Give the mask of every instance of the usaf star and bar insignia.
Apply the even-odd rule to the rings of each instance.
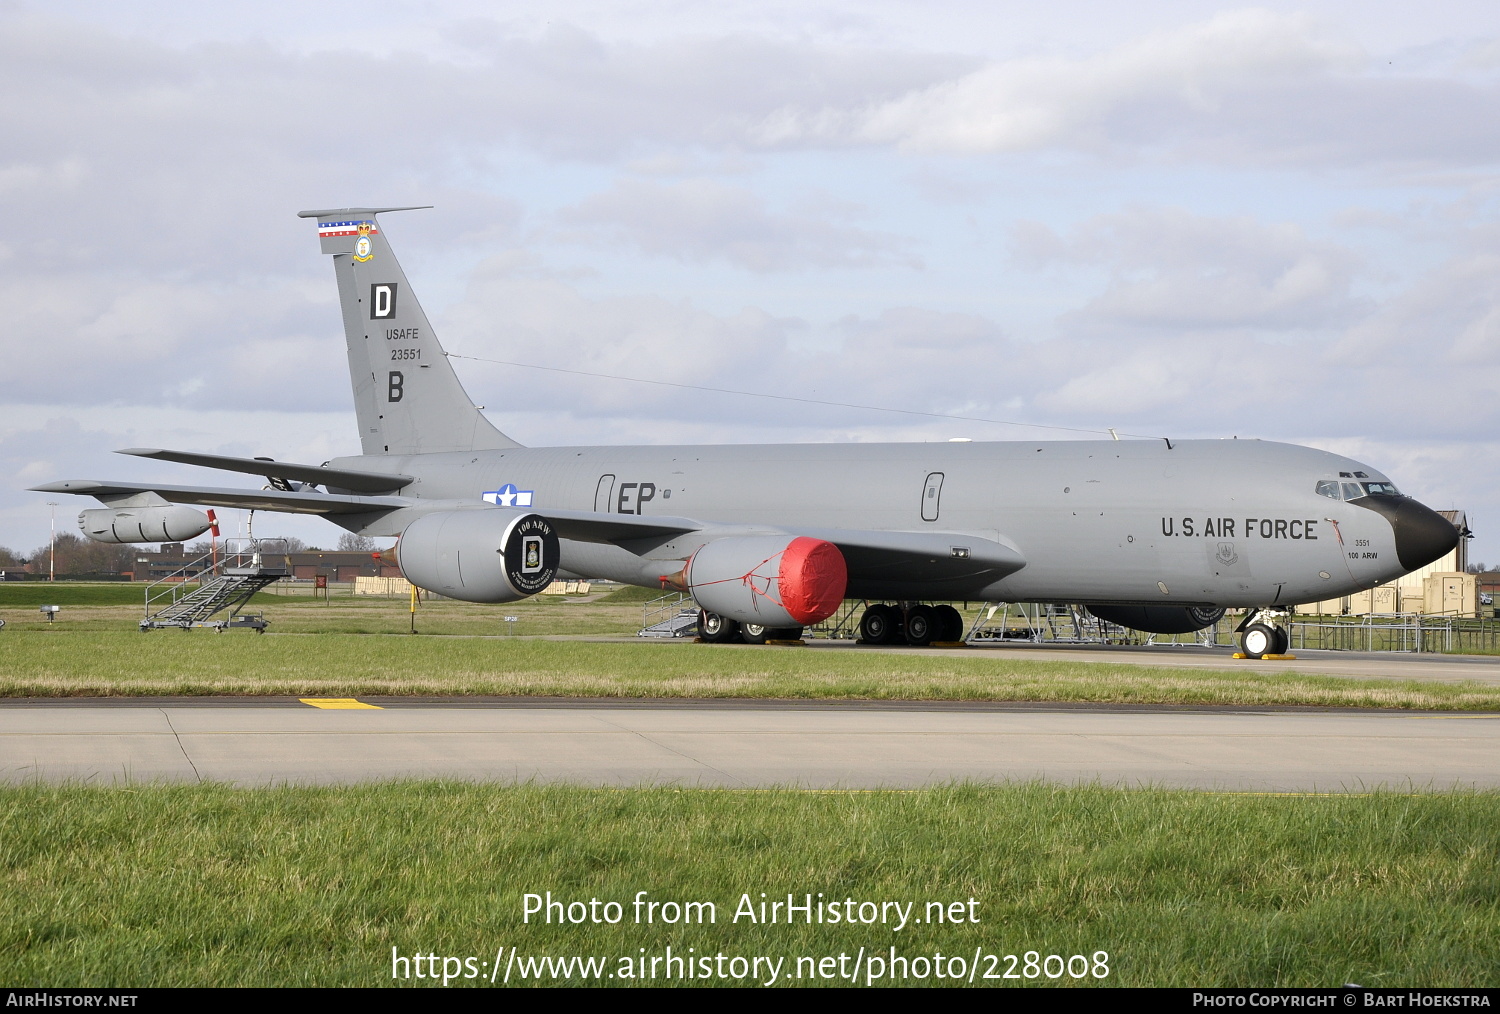
[[[505,484],[499,490],[483,492],[481,497],[485,502],[502,507],[528,507],[532,506],[534,490],[519,490],[515,484]]]

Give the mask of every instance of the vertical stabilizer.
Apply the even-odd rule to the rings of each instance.
[[[464,391],[376,220],[377,214],[411,208],[351,208],[300,212],[299,217],[317,219],[322,252],[333,257],[343,317],[349,365],[363,454],[404,454],[520,447],[493,426]]]

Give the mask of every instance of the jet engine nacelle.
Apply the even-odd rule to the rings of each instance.
[[[843,555],[833,543],[808,537],[755,536],[723,538],[706,544],[693,555],[680,575],[683,582],[701,608],[736,621],[776,628],[797,627],[818,622],[835,613],[844,599],[847,582],[847,567]]]
[[[166,505],[134,508],[106,508],[85,510],[79,514],[79,527],[90,540],[106,543],[184,542],[203,534],[214,524],[205,513],[183,505]]]
[[[1222,608],[1168,606],[1119,606],[1089,605],[1087,610],[1099,619],[1144,632],[1160,634],[1173,634],[1194,632],[1213,625],[1225,614]]]
[[[528,512],[491,509],[431,513],[418,519],[405,528],[397,544],[397,562],[403,574],[413,585],[452,598],[475,602],[498,603],[518,600],[540,592],[555,580],[560,558],[559,541],[552,524],[543,517]]]

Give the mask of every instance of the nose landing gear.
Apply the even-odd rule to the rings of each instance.
[[[1285,655],[1290,647],[1290,636],[1284,625],[1289,614],[1289,610],[1277,610],[1264,609],[1250,611],[1238,629],[1243,655],[1250,658],[1260,658]]]

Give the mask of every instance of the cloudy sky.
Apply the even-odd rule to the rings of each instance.
[[[464,356],[1024,424],[1009,425],[729,396],[464,360],[459,375],[500,428],[525,444],[1070,438],[1089,430],[1181,437],[1249,436],[1311,444],[1363,458],[1435,508],[1466,507],[1478,532],[1470,558],[1500,563],[1500,42],[1492,3],[1137,3],[631,2],[194,2],[0,2],[0,297],[16,311],[0,338],[0,544],[24,551],[47,541],[48,499],[23,487],[58,478],[237,479],[112,455],[121,446],[159,446],[317,462],[357,448],[332,272],[299,208],[434,204],[383,223],[448,350]],[[318,521],[266,519],[266,526],[328,546],[338,531]],[[63,497],[58,529],[71,531],[79,501]]]

